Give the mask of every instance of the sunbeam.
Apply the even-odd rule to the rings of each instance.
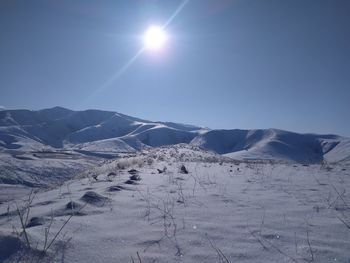
[[[107,80],[88,97],[80,106],[84,105],[91,101],[96,95],[100,93],[107,88],[124,74],[132,65],[142,54],[145,50],[150,49],[158,49],[167,41],[167,36],[165,30],[169,25],[175,18],[183,9],[190,0],[184,0],[173,13],[166,22],[163,26],[153,26],[149,28],[146,32],[144,36],[144,46],[132,57],[112,76]]]

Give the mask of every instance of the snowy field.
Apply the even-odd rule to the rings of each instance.
[[[24,187],[45,187],[60,183],[65,180],[70,179],[76,174],[86,169],[91,168],[103,161],[101,158],[80,154],[76,152],[64,151],[26,151],[2,150],[0,153],[0,185],[5,189],[4,185],[8,185],[10,190],[13,185],[21,185]],[[0,203],[4,201],[0,196]]]
[[[266,161],[239,161],[178,145],[142,151],[135,156],[110,161],[89,170],[55,188],[26,195],[20,199],[0,204],[0,262],[211,262],[350,262],[350,165],[345,163],[304,165],[300,164]]]

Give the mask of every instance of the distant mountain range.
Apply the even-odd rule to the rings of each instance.
[[[203,149],[240,159],[272,159],[301,162],[320,162],[324,160],[331,162],[350,161],[350,139],[335,135],[301,134],[274,129],[241,130],[237,129],[227,130],[212,130],[190,125],[167,122],[156,122],[140,119],[115,112],[96,110],[74,111],[60,107],[35,111],[25,110],[0,110],[0,151],[30,151],[64,149],[89,153],[114,152],[134,152],[146,147],[155,147],[183,143],[199,147]]]

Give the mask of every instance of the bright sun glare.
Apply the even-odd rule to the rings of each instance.
[[[152,50],[159,50],[163,47],[166,42],[168,38],[167,34],[166,33],[162,27],[153,25],[154,26],[150,26],[144,34],[143,36],[143,40],[145,48]]]

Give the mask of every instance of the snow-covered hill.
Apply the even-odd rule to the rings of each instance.
[[[261,130],[213,130],[197,136],[190,144],[235,158],[242,159],[273,159],[312,163],[324,161],[335,162],[349,160],[350,156],[350,140],[346,138],[334,135],[301,134],[274,129],[269,129]]]
[[[301,134],[274,129],[242,130],[210,130],[190,125],[167,122],[156,122],[140,119],[114,112],[96,110],[74,111],[58,107],[36,111],[22,110],[5,110],[0,112],[0,151],[6,152],[10,150],[24,151],[37,150],[68,150],[77,151],[84,154],[134,152],[144,148],[185,143],[231,157],[238,159],[275,159],[287,161],[314,163],[324,161],[334,162],[350,160],[350,139],[334,135]]]
[[[86,144],[91,149],[91,143],[96,142],[94,147],[100,146],[99,151],[103,151],[105,146],[110,149],[111,147],[100,142],[109,139],[119,138],[120,144],[114,144],[115,148],[113,150],[116,152],[128,150],[138,150],[143,146],[157,146],[174,144],[179,143],[189,143],[196,135],[199,127],[174,123],[153,122],[139,119],[114,112],[95,110],[77,111],[73,111],[58,107],[37,111],[21,110],[7,110],[0,112],[0,147],[4,149],[14,149],[23,150],[30,149],[32,144],[36,150],[40,146],[45,149],[48,147],[55,148],[74,148],[78,145],[84,148]]]

